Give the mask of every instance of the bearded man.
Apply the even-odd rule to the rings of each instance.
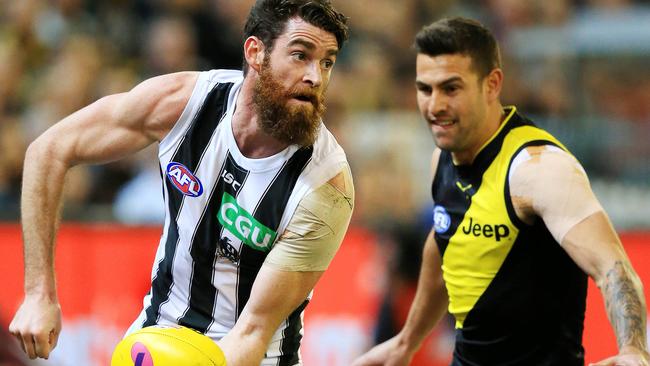
[[[157,142],[166,208],[166,217],[152,273],[151,289],[144,299],[144,308],[126,334],[150,325],[184,325],[205,334],[221,345],[229,365],[301,365],[299,350],[302,333],[302,316],[313,288],[338,249],[348,225],[352,211],[354,191],[346,155],[321,120],[324,111],[323,98],[338,53],[347,37],[346,18],[334,9],[328,0],[258,0],[251,11],[244,29],[244,71],[179,72],[146,80],[127,93],[107,96],[58,122],[30,145],[26,155],[22,201],[25,259],[25,299],[9,327],[30,358],[47,357],[55,346],[61,327],[61,312],[56,292],[53,250],[64,175],[75,164],[105,162],[124,157]]]

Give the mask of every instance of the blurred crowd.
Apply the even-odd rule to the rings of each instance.
[[[349,154],[358,192],[355,222],[372,225],[388,222],[426,222],[429,185],[429,156],[434,144],[418,115],[415,102],[413,37],[421,27],[442,16],[459,15],[477,18],[494,30],[502,44],[506,82],[503,93],[504,104],[513,104],[557,135],[580,158],[592,178],[650,190],[650,52],[649,5],[647,1],[619,0],[397,0],[332,0],[350,18],[351,38],[339,58],[328,93],[327,122]],[[29,143],[52,124],[104,95],[126,91],[145,78],[175,71],[241,67],[241,30],[253,0],[0,0],[0,220],[16,220],[19,215],[19,195],[24,152]],[[69,174],[65,188],[65,217],[76,220],[117,220],[129,223],[156,223],[161,221],[160,175],[154,146],[130,158],[100,166],[75,167]]]

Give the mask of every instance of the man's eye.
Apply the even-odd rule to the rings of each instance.
[[[426,94],[430,94],[432,89],[430,87],[426,86],[418,86],[416,87],[419,92]]]
[[[330,60],[324,60],[322,63],[323,68],[328,69],[332,68],[334,64],[334,62]]]
[[[294,52],[293,54],[292,52],[292,57],[296,60],[301,61],[305,60],[306,57],[304,53],[300,52]]]
[[[444,89],[446,93],[452,93],[458,90],[459,89],[458,86],[454,85],[449,85],[451,86],[446,86]]]

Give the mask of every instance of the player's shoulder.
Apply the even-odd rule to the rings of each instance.
[[[311,182],[313,188],[327,186],[323,189],[332,189],[349,198],[354,196],[354,189],[352,176],[349,163],[346,155],[343,149],[339,144],[334,135],[322,123],[319,135],[314,144],[311,158],[308,166],[305,170],[305,174],[311,178],[304,180]]]
[[[583,168],[577,159],[567,151],[555,145],[547,144],[549,145],[532,146],[524,147],[514,158],[510,167],[509,178],[511,185],[516,185],[519,183],[528,186],[535,182],[538,184],[556,184],[570,178],[575,176],[575,174],[582,175],[586,174]]]
[[[239,82],[243,80],[243,73],[241,70],[227,69],[214,69],[202,72],[206,80],[211,83],[235,83]]]
[[[513,167],[519,164],[526,163],[547,168],[552,168],[556,166],[570,165],[579,164],[576,158],[566,150],[558,146],[549,143],[549,144],[536,145],[526,146],[514,156]]]
[[[518,150],[523,145],[527,145],[533,142],[539,144],[544,141],[563,147],[560,141],[547,130],[539,126],[532,120],[520,113],[516,106],[508,106],[504,108],[506,116],[501,128],[506,132],[503,143],[501,148],[506,150],[510,149],[514,151]]]
[[[345,197],[351,198],[353,199],[355,195],[354,186],[350,169],[348,165],[344,165],[339,172],[325,184],[330,186]],[[351,201],[351,207],[353,204]]]
[[[313,158],[314,162],[318,162],[320,160],[328,160],[337,156],[347,161],[343,148],[341,147],[336,138],[327,128],[324,123],[321,123],[317,138],[312,147],[313,149]]]
[[[180,93],[184,93],[189,94],[187,90],[191,91],[194,86],[199,75],[199,72],[185,71],[160,75],[151,77],[141,82],[132,89],[130,93],[139,97],[144,96],[160,97]]]

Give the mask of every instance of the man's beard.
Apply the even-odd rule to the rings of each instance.
[[[300,90],[294,89],[286,93],[281,83],[274,78],[268,58],[265,59],[254,89],[253,100],[256,107],[259,120],[258,124],[263,131],[281,142],[303,146],[310,146],[315,142],[321,122],[321,118],[325,111],[322,94],[320,95],[314,91],[307,88]],[[306,105],[291,106],[287,105],[288,101],[298,95],[308,99],[311,103],[311,108]]]

